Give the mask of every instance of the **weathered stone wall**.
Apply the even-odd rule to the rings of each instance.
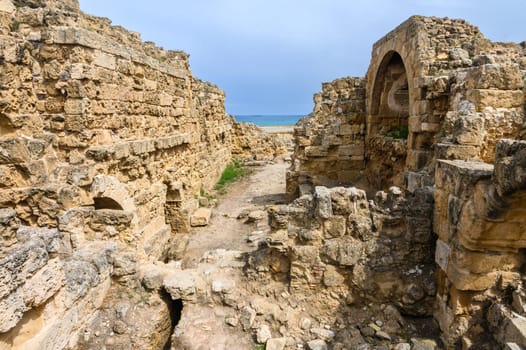
[[[524,129],[524,45],[493,43],[483,37],[479,30],[465,21],[416,16],[409,19],[376,43],[373,47],[371,62],[365,81],[357,85],[360,96],[349,101],[349,90],[346,79],[324,84],[322,93],[315,95],[315,108],[313,114],[305,119],[296,132],[296,148],[293,157],[296,161],[292,167],[288,182],[288,192],[297,194],[300,184],[323,185],[353,184],[372,190],[387,189],[390,185],[405,186],[406,171],[412,171],[412,177],[422,183],[432,183],[436,159],[475,159],[491,161],[494,155],[493,150],[499,138],[519,138]],[[362,163],[341,158],[339,154],[361,144],[362,153],[352,155],[363,159]],[[340,137],[342,129],[355,131],[350,136],[352,140]],[[342,105],[353,105],[352,115]],[[354,78],[348,82],[351,86],[360,79]]]
[[[514,312],[524,315],[523,303],[522,280],[524,257],[522,250],[525,246],[526,219],[524,215],[526,182],[524,177],[526,164],[524,155],[526,145],[524,141],[501,140],[497,145],[495,164],[461,160],[439,161],[436,174],[435,207],[435,231],[438,235],[436,254],[436,261],[439,267],[438,279],[439,283],[437,318],[444,333],[444,338],[451,347],[461,335],[464,342],[479,344],[483,329],[481,325],[489,323],[496,327],[501,320],[488,314],[489,307],[494,303],[502,304],[501,308],[509,308],[513,305]],[[509,334],[505,330],[500,330],[501,341],[516,341],[521,344],[525,339],[506,339]],[[500,319],[510,318],[501,314]]]
[[[348,172],[339,170],[348,163],[327,150],[354,146],[357,139],[362,145],[362,163],[353,165],[355,178],[347,178],[347,183],[364,188],[369,197],[377,191],[399,186],[415,214],[406,217],[405,233],[416,227],[419,237],[432,237],[437,233],[436,256],[438,283],[436,318],[439,322],[446,347],[476,348],[497,346],[493,341],[524,343],[524,329],[510,311],[512,298],[514,312],[523,314],[522,270],[524,262],[522,251],[523,218],[518,214],[523,206],[522,141],[501,141],[506,138],[520,140],[525,138],[526,88],[525,44],[493,43],[483,37],[477,28],[461,20],[417,17],[409,19],[376,43],[373,47],[371,63],[365,81],[361,83],[363,108],[352,119],[344,120],[338,117],[342,81],[324,85],[323,94],[315,96],[315,112],[303,120],[295,134],[297,143],[287,184],[289,194],[309,194],[314,184],[337,185]],[[300,273],[294,273],[295,265],[318,274],[305,280],[321,280],[327,268],[323,253],[328,241],[327,227],[347,227],[345,232],[353,232],[349,222],[361,218],[360,214],[350,213],[346,223],[321,225],[327,218],[311,209],[306,211],[294,207],[288,211],[296,229],[303,220],[308,224],[299,235],[314,235],[320,242],[308,248],[316,238],[289,240],[290,251],[306,249],[311,266],[301,260],[303,255],[290,253],[292,283],[299,279]],[[348,287],[359,265],[374,270],[377,254],[365,255],[351,267],[340,270]],[[420,247],[424,250],[412,263],[434,269],[428,258],[435,255],[434,244]],[[385,245],[381,225],[369,228],[375,238],[366,244]],[[428,208],[417,199],[422,191],[430,191],[436,202]],[[356,139],[341,139],[341,128],[361,130]],[[383,267],[384,274],[406,269],[395,256],[393,265]],[[392,240],[398,258],[413,247],[400,245]],[[343,251],[357,253],[356,241],[342,243]],[[387,302],[397,302],[404,311],[403,295],[395,292]],[[363,292],[371,298],[385,294],[377,287]],[[331,148],[323,148],[322,140],[336,140]],[[502,183],[514,183],[510,190],[502,190]],[[397,281],[406,287],[409,282],[401,278]],[[304,205],[310,208],[316,197]],[[429,218],[434,215],[433,229]],[[367,276],[375,281],[375,274]],[[367,286],[365,279],[360,286]]]
[[[249,123],[241,123],[233,120],[231,140],[232,144],[232,155],[241,160],[271,160],[286,153],[293,147],[292,136],[289,132],[279,133],[270,133],[265,131],[253,124]]]
[[[211,84],[195,79],[189,69],[188,55],[178,51],[165,51],[151,43],[142,42],[139,35],[111,25],[109,20],[82,14],[77,1],[4,1],[0,5],[0,235],[0,349],[61,349],[75,346],[80,332],[104,301],[113,285],[124,285],[133,293],[138,291],[137,265],[139,261],[164,259],[177,242],[177,233],[183,232],[194,204],[194,196],[201,188],[210,189],[232,157],[232,120],[225,112],[223,91]],[[166,305],[156,309],[163,317],[151,325],[152,334],[168,326],[160,322],[170,314]],[[252,140],[260,148],[245,150],[256,152],[266,148],[268,140]],[[241,137],[244,129],[235,134],[234,142]]]
[[[267,258],[254,263],[258,270],[270,272],[273,278],[288,280],[292,292],[298,295],[320,293],[325,289],[344,295],[355,303],[390,303],[398,306],[404,314],[423,316],[431,315],[436,291],[433,256],[429,254],[434,248],[434,239],[430,231],[433,199],[431,189],[421,190],[410,198],[406,198],[399,188],[393,187],[387,192],[378,192],[373,200],[369,200],[365,191],[355,188],[336,187],[329,189],[318,185],[312,194],[304,195],[289,205],[272,208],[270,218],[273,231],[267,241],[268,247]]]
[[[314,100],[315,105],[312,114],[302,119],[296,126],[294,130],[295,148],[292,161],[293,165],[287,176],[287,191],[292,194],[307,193],[312,190],[313,186],[322,185],[332,186],[351,183],[356,181],[363,175],[365,144],[365,80],[360,78],[342,78],[329,83],[323,83],[322,92],[315,95]]]

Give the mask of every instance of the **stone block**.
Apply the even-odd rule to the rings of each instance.
[[[64,109],[65,113],[70,114],[75,114],[79,115],[85,113],[86,107],[86,102],[82,99],[67,99],[64,104]]]
[[[7,332],[16,326],[18,322],[22,319],[23,315],[26,310],[22,294],[20,293],[13,293],[7,297],[0,300],[0,333],[4,333]]]
[[[315,146],[308,146],[310,147],[305,147],[305,155],[308,157],[324,157],[328,156],[328,151],[326,148]]]
[[[17,218],[15,209],[4,208],[0,210],[0,239],[1,237],[0,247],[6,247],[16,243],[16,233],[20,225],[20,220]],[[0,258],[2,255],[0,253]]]
[[[212,214],[212,210],[209,208],[199,208],[192,214],[190,220],[191,227],[206,226],[209,224]]]
[[[112,254],[113,260],[113,267],[112,276],[121,277],[135,274],[138,270],[138,256],[134,251],[122,249],[123,250],[117,250]]]
[[[162,106],[171,106],[173,102],[173,98],[172,96],[164,92],[159,94],[159,104]]]
[[[0,164],[14,164],[28,162],[31,158],[31,154],[27,146],[27,142],[21,138],[8,138],[0,140]]]
[[[328,350],[328,346],[326,342],[325,341],[320,339],[315,339],[317,340],[312,340],[308,342],[307,343],[307,349],[310,350]]]
[[[34,274],[23,286],[22,291],[24,302],[27,309],[40,306],[59,291],[65,283],[65,277],[63,269],[63,260],[56,258],[51,260],[41,269]]]
[[[265,349],[268,350],[283,350],[285,347],[287,343],[287,338],[281,337],[283,338],[275,338],[269,339],[267,340]]]
[[[131,141],[130,144],[130,149],[132,154],[137,155],[142,155],[148,153],[154,152],[155,150],[155,144],[154,140],[150,140],[146,139],[148,140]]]
[[[495,169],[495,174],[494,176],[500,193],[505,194],[510,194],[526,186],[526,165],[524,159],[526,159],[526,141],[510,140],[500,140],[497,144],[496,150]]]
[[[198,290],[198,279],[194,271],[186,270],[184,271],[177,271],[170,274],[165,277],[163,281],[163,285],[166,290],[174,301],[179,299],[186,300],[191,300],[195,297]]]
[[[362,255],[363,249],[363,244],[361,241],[351,238],[339,238],[326,241],[321,251],[322,256],[326,257],[330,262],[338,264],[342,266],[354,266],[358,261]]]
[[[448,271],[448,265],[449,261],[450,251],[449,245],[440,239],[438,239],[436,243],[435,256],[435,261],[440,268],[444,271]]]
[[[11,0],[0,0],[0,12],[10,13],[14,13],[16,11],[16,7],[15,6]]]
[[[343,285],[345,282],[345,277],[337,271],[337,270],[334,266],[328,265],[326,270],[324,271],[323,278],[323,282],[326,287],[337,287]]]
[[[337,215],[339,216],[334,216],[330,217],[323,222],[325,236],[331,238],[335,238],[343,236],[346,234],[346,217]]]
[[[314,192],[314,199],[316,203],[316,210],[318,215],[322,218],[326,219],[332,216],[332,209],[331,194],[330,190],[325,187],[320,186],[316,186]]]
[[[478,145],[465,145],[451,144],[439,143],[435,145],[435,155],[436,159],[461,160],[475,160],[479,158],[480,151],[480,147]]]
[[[106,68],[111,70],[115,70],[116,68],[116,57],[110,54],[105,53],[103,52],[97,51],[94,55],[93,64],[100,67]]]
[[[365,151],[365,148],[363,144],[350,144],[352,145],[347,145],[338,147],[338,155],[341,156],[363,156]]]
[[[475,88],[476,89],[488,89],[511,90],[520,90],[523,88],[523,84],[519,64],[497,64],[493,63],[491,64],[486,64],[475,67],[468,70],[468,74],[466,78],[466,88],[469,89]]]
[[[343,136],[348,135],[354,135],[356,132],[354,125],[342,125],[339,127],[338,134]]]
[[[462,116],[455,121],[455,128],[453,131],[453,135],[457,143],[463,145],[480,145],[480,141],[484,139],[485,129],[485,121],[480,114],[473,114],[475,115]]]
[[[154,259],[160,259],[165,256],[170,246],[170,240],[172,237],[172,231],[170,226],[166,225],[162,217],[157,218],[159,219],[153,221],[144,228],[143,236],[143,247],[146,254],[150,257]]]
[[[480,110],[486,107],[501,108],[520,108],[524,102],[524,92],[521,90],[503,90],[481,89],[472,89],[467,92],[467,99],[475,104],[479,110]]]

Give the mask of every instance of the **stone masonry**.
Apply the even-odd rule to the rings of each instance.
[[[223,90],[192,75],[185,52],[166,51],[103,18],[83,14],[76,0],[0,0],[0,319],[0,349],[166,348],[190,347],[195,339],[182,337],[174,315],[183,302],[194,304],[193,311],[205,306],[228,307],[238,307],[238,316],[226,318],[219,327],[236,327],[247,336],[240,340],[226,339],[232,346],[250,347],[252,334],[269,349],[290,349],[305,342],[308,349],[384,348],[391,349],[437,349],[435,341],[416,338],[419,330],[406,325],[428,325],[433,319],[439,328],[442,345],[447,349],[515,349],[526,346],[526,291],[524,287],[526,235],[526,43],[493,43],[466,21],[414,16],[375,43],[366,78],[345,78],[323,84],[322,92],[314,96],[314,112],[295,126],[295,148],[287,178],[287,191],[294,202],[267,207],[270,230],[250,255],[232,251],[209,251],[195,269],[183,269],[180,261],[192,215],[199,207],[198,196],[212,188],[230,159],[268,160],[286,152],[286,138],[266,134],[254,126],[237,123],[225,112]],[[308,305],[323,312],[324,321],[314,327],[304,316]],[[257,294],[287,303],[249,302]],[[266,316],[262,309],[272,310],[272,316],[255,328]],[[267,226],[264,210],[256,217]]]
[[[188,216],[196,207],[194,197],[202,189],[211,189],[232,157],[232,151],[243,130],[233,131],[234,120],[226,114],[224,105],[225,93],[217,87],[194,77],[189,69],[188,55],[179,51],[166,51],[148,42],[142,42],[138,34],[111,25],[109,20],[81,13],[77,1],[32,0],[22,1],[2,0],[0,6],[0,232],[0,349],[61,349],[74,347],[83,329],[117,284],[134,288],[131,277],[137,272],[137,262],[164,260],[188,224]],[[159,307],[159,327],[163,327],[164,339],[143,339],[137,342],[153,348],[162,347],[170,334],[169,309]],[[276,141],[269,135],[259,142],[253,134],[253,142],[270,154],[279,154]],[[246,156],[252,151],[249,144],[243,146]]]
[[[440,327],[444,346],[449,349],[491,349],[526,345],[526,336],[523,282],[525,220],[524,215],[524,145],[526,138],[526,43],[494,43],[485,38],[478,29],[462,20],[421,17],[415,15],[373,45],[371,62],[366,78],[346,78],[323,84],[322,92],[314,96],[315,110],[296,125],[294,161],[287,175],[287,191],[296,201],[277,210],[275,217],[281,229],[286,229],[288,240],[268,249],[278,249],[290,263],[291,286],[308,285],[322,290],[331,286],[323,282],[327,273],[334,275],[334,266],[351,292],[376,301],[394,303],[405,315],[413,312],[416,305],[421,305],[422,314],[433,315]],[[417,282],[407,281],[408,271],[424,272]],[[435,299],[435,303],[424,301],[428,291]],[[399,196],[394,207],[382,207],[387,203],[392,206],[395,192]],[[432,274],[434,283],[426,282],[427,271]],[[352,210],[341,210],[342,203],[346,209],[350,202]],[[385,265],[379,264],[380,256],[387,261]],[[414,295],[422,296],[415,305]],[[365,272],[368,277],[356,283]],[[423,288],[434,284],[437,290]],[[404,286],[413,297],[403,293]]]

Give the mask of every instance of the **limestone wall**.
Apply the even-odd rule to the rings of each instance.
[[[415,214],[407,216],[406,228],[399,228],[408,234],[415,224],[419,237],[438,237],[437,245],[420,246],[424,250],[415,263],[434,269],[428,258],[435,255],[437,266],[437,310],[434,314],[440,325],[445,346],[469,348],[514,342],[524,344],[524,326],[513,317],[513,312],[524,314],[522,281],[524,258],[522,252],[524,219],[518,214],[523,206],[522,145],[525,136],[526,84],[525,44],[494,43],[484,38],[478,29],[462,20],[413,16],[373,45],[371,63],[365,80],[345,79],[324,85],[323,93],[315,96],[315,109],[312,115],[304,119],[295,132],[297,145],[293,156],[294,162],[287,180],[288,192],[297,196],[312,193],[314,184],[337,185],[345,178],[347,183],[363,188],[371,199],[377,190],[387,191],[393,185],[399,186]],[[351,212],[345,222],[325,224],[330,219],[322,214],[293,207],[290,217],[307,223],[306,232],[300,230],[291,250],[305,253],[288,253],[291,260],[291,280],[321,281],[328,268],[324,252],[332,237],[326,237],[336,226],[340,232],[354,232],[349,223],[363,216]],[[350,289],[376,280],[374,272],[358,284],[351,283],[361,264],[374,271],[376,255],[364,255],[349,269],[338,270]],[[360,81],[361,106],[351,120],[339,106],[349,90],[342,82]],[[362,146],[361,163],[352,166],[354,177],[348,177],[347,160],[338,158],[333,151],[354,147],[357,141]],[[396,238],[390,237],[394,251],[393,265],[384,267],[384,274],[404,270],[403,261],[396,259],[413,248],[396,245]],[[385,239],[381,224],[370,226],[375,238],[365,243],[380,247]],[[419,193],[428,189],[434,198],[428,212],[418,199]],[[353,239],[342,244],[343,257],[360,250]],[[362,292],[373,297],[384,295],[380,283],[373,288]],[[398,301],[400,308],[406,307],[403,296],[395,292],[387,302]],[[359,131],[352,139],[340,137],[342,128]],[[312,208],[315,197],[309,200],[300,197],[296,202]],[[302,271],[320,271],[315,277],[295,271],[296,266]],[[411,283],[401,278],[398,283],[405,286]],[[427,215],[434,215],[433,229]],[[409,235],[404,242],[412,242]]]
[[[232,131],[232,153],[234,157],[243,160],[267,160],[271,160],[279,156],[286,154],[293,145],[291,133],[271,133],[263,131],[262,129],[251,123],[240,123],[234,120]]]
[[[361,177],[364,166],[365,138],[365,121],[364,117],[365,107],[365,80],[360,78],[343,78],[322,85],[322,91],[314,96],[314,110],[310,115],[302,119],[296,126],[294,130],[295,148],[293,156],[293,165],[287,176],[287,191],[292,194],[307,193],[312,190],[313,186],[326,185],[350,184]]]
[[[368,198],[365,191],[355,188],[316,186],[313,194],[306,194],[289,205],[272,208],[270,213],[272,232],[267,242],[268,250],[264,257],[253,261],[260,276],[267,272],[275,279],[289,281],[292,294],[303,295],[333,293],[344,296],[355,305],[365,305],[372,302],[394,304],[406,315],[426,316],[432,314],[436,290],[433,255],[429,253],[434,250],[434,241],[431,231],[432,194],[431,189],[422,190],[407,199],[399,188],[393,187],[387,192],[378,192],[374,198]]]
[[[179,51],[166,51],[149,42],[142,42],[138,34],[113,26],[107,19],[90,16],[80,12],[77,1],[5,1],[0,3],[0,234],[0,349],[61,349],[75,346],[79,333],[116,283],[136,292],[141,289],[130,276],[136,275],[138,261],[164,259],[177,241],[177,234],[183,231],[195,196],[201,188],[210,189],[232,157],[232,121],[224,110],[225,93],[217,87],[194,77],[189,69],[188,55]],[[169,317],[168,308],[164,306],[164,316]]]
[[[502,140],[497,144],[495,164],[479,162],[453,161],[440,161],[437,168],[435,198],[435,231],[438,235],[436,254],[436,261],[439,267],[439,285],[437,318],[444,333],[444,338],[453,346],[456,339],[463,335],[463,342],[478,343],[482,330],[480,326],[486,322],[492,323],[495,329],[500,321],[497,316],[490,317],[487,312],[491,303],[501,303],[503,308],[513,308],[514,312],[524,315],[522,307],[522,267],[524,263],[524,256],[520,249],[525,247],[524,237],[526,220],[523,214],[524,208],[525,141]],[[506,331],[499,330],[501,341],[512,341]],[[501,315],[500,318],[510,317]],[[515,300],[512,304],[509,299]]]

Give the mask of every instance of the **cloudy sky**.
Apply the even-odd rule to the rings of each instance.
[[[294,0],[157,0],[141,1],[119,0],[80,0],[81,8],[87,13],[111,18],[113,23],[141,33],[143,40],[153,41],[166,49],[183,50],[190,54],[191,68],[195,76],[218,85],[227,92],[227,111],[232,114],[308,114],[312,109],[312,95],[321,89],[321,83],[345,76],[364,76],[368,66],[372,44],[411,15],[416,14],[465,19],[478,26],[487,37],[495,41],[509,41],[520,42],[526,40],[526,27],[524,23],[526,0]]]

